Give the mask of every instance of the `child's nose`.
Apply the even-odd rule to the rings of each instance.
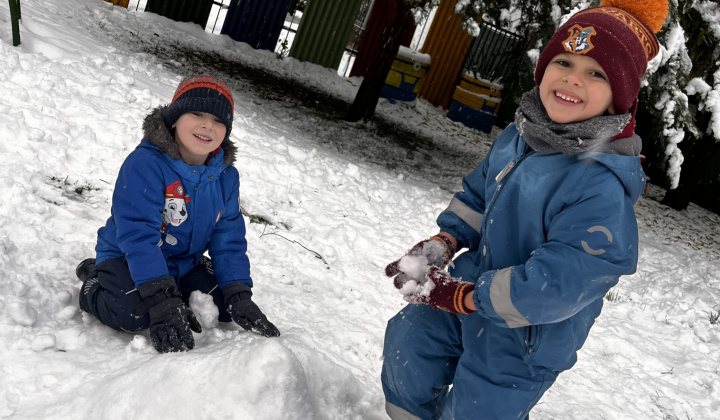
[[[214,116],[206,116],[202,119],[201,123],[203,127],[211,129],[213,128]]]
[[[573,85],[580,86],[582,82],[581,79],[576,73],[572,72],[573,73],[568,73],[564,78],[565,82],[570,84]]]

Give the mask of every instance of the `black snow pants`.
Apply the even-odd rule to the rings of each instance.
[[[127,262],[124,256],[104,261],[96,266],[95,271],[90,273],[81,289],[79,299],[81,309],[93,315],[106,325],[116,330],[132,332],[148,329],[150,325],[149,315],[135,317],[133,313],[135,308],[142,300],[131,277]],[[187,304],[191,293],[196,290],[211,295],[215,304],[219,310],[219,320],[223,322],[230,322],[231,318],[224,301],[224,297],[218,286],[208,258],[201,262],[179,281],[179,288],[183,301]]]

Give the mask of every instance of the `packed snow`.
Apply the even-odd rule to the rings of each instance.
[[[385,419],[384,400],[379,378],[385,322],[406,304],[383,270],[386,264],[401,257],[414,243],[436,233],[435,217],[449,202],[462,177],[438,179],[436,166],[467,172],[484,156],[498,128],[490,136],[459,125],[420,98],[410,107],[381,101],[377,114],[405,129],[436,140],[439,150],[454,150],[459,155],[412,153],[378,136],[371,126],[328,120],[283,100],[284,93],[262,100],[242,80],[227,80],[234,92],[236,108],[231,139],[239,146],[240,198],[245,212],[255,299],[283,335],[269,339],[217,321],[217,309],[206,295],[195,293],[190,302],[204,328],[191,352],[158,355],[145,334],[117,333],[78,309],[77,300],[80,283],[73,272],[79,260],[94,255],[96,232],[109,216],[114,179],[123,160],[141,140],[141,121],[151,108],[167,103],[191,62],[169,62],[132,47],[136,41],[151,39],[211,52],[288,77],[350,103],[361,80],[341,77],[333,70],[252,49],[225,36],[207,33],[200,26],[127,10],[99,0],[22,0],[21,46],[12,47],[8,2],[0,2],[0,257],[0,418],[17,419]],[[531,413],[532,419],[720,419],[720,217],[693,205],[680,213],[658,203],[664,192],[652,185],[636,206],[641,240],[638,272],[623,278],[607,297],[606,305],[572,370],[563,373]],[[352,132],[351,142],[337,134]],[[402,163],[384,165],[383,159]]]

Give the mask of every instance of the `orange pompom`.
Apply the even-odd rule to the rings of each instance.
[[[668,15],[668,0],[603,0],[599,6],[615,7],[631,14],[647,25],[652,31],[656,33],[660,31]]]

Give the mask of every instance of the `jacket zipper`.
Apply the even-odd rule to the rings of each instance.
[[[494,204],[499,195],[501,190],[504,185],[502,182],[526,157],[534,153],[534,150],[526,149],[525,153],[510,162],[496,175],[495,180],[499,184],[491,202],[486,211],[483,220],[483,224],[488,220],[490,211],[494,206]],[[538,327],[531,325],[527,326],[526,352],[529,357],[531,355],[537,350],[539,334]],[[486,240],[486,235],[483,235],[483,255],[485,254]]]
[[[523,160],[529,155],[526,150],[522,155],[511,161],[501,170],[495,178],[495,181],[499,184],[491,201],[487,207],[483,219],[484,232],[487,232],[487,222],[490,218],[489,216],[494,204],[497,199],[504,184],[502,182],[519,164]],[[482,244],[482,253],[485,257],[487,249],[486,250],[487,240],[486,235],[483,235]]]
[[[513,160],[501,170],[495,178],[495,181],[499,183],[514,167],[516,165],[516,161],[514,160]]]
[[[527,354],[530,355],[537,351],[539,340],[540,333],[539,332],[539,326],[533,325],[527,326],[527,338],[526,342]]]

